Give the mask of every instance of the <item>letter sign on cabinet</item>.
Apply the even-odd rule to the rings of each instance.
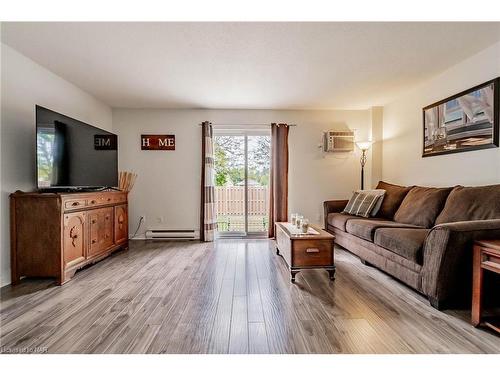
[[[141,150],[175,150],[175,135],[141,135]]]

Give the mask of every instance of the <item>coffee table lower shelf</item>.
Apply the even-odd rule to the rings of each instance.
[[[294,283],[296,275],[299,271],[310,269],[323,269],[327,271],[330,279],[334,280],[335,271],[334,256],[334,236],[321,229],[314,227],[318,234],[310,235],[302,235],[292,234],[283,223],[276,223],[276,254],[282,256],[290,271],[291,277],[291,282]]]
[[[496,317],[498,318],[493,318],[487,319],[486,317],[483,323],[485,326],[495,331],[499,334],[500,334],[500,318]]]

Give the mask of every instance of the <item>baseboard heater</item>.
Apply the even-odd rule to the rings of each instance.
[[[199,231],[194,229],[178,230],[157,229],[153,230],[147,230],[145,235],[146,239],[159,240],[192,240],[199,239]]]

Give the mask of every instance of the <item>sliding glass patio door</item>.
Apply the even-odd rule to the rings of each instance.
[[[270,131],[266,129],[216,129],[214,131],[214,151],[216,178],[215,196],[216,206],[217,229],[218,237],[267,237],[268,224],[270,149]]]

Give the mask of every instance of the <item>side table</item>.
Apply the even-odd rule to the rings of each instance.
[[[471,319],[472,325],[477,326],[482,323],[500,334],[500,321],[498,318],[496,321],[482,318],[483,286],[483,275],[485,270],[499,274],[500,274],[500,240],[481,240],[475,242],[473,250],[473,287]]]

